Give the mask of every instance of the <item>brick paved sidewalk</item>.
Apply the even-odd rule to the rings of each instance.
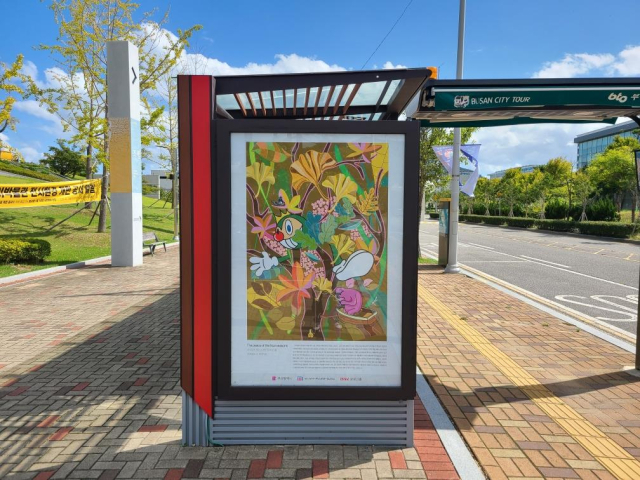
[[[150,478],[168,479],[191,478],[403,478],[454,479],[458,476],[424,408],[416,401],[416,448],[398,449],[373,446],[256,446],[195,448],[180,446],[181,401],[178,380],[179,358],[179,339],[178,250],[145,258],[145,265],[134,269],[94,266],[0,288],[0,410],[0,479],[22,479],[77,478],[81,479]]]
[[[633,355],[559,320],[485,284],[461,275],[442,275],[441,270],[433,268],[420,273],[418,361],[420,367],[488,476],[493,479],[514,478],[573,478],[596,479],[623,478],[635,480],[640,479],[640,379],[625,372],[623,368],[634,363]]]

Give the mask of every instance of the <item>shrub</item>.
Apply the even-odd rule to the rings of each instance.
[[[506,219],[506,225],[512,227],[525,228],[534,228],[536,220],[532,218],[512,217]]]
[[[634,227],[638,226],[631,223],[607,222],[584,221],[577,224],[578,231],[583,234],[595,235],[622,238],[628,238],[634,231]]]
[[[601,198],[588,205],[586,210],[588,221],[611,221],[618,220],[619,218],[614,202],[609,198]]]
[[[568,217],[569,207],[566,201],[559,199],[551,199],[545,206],[545,217],[548,219],[564,219]]]
[[[482,203],[474,203],[473,208],[473,214],[476,215],[484,215],[486,210],[486,208],[484,204]]]
[[[47,172],[48,169],[25,163],[17,163],[8,161],[0,160],[0,170],[3,171],[37,179],[45,181],[51,181],[58,182],[64,178]]]
[[[0,263],[38,263],[51,253],[51,247],[49,242],[39,239],[0,239]]]
[[[484,217],[479,215],[472,215],[463,214],[459,215],[459,220],[462,221],[466,221],[472,223],[482,223]]]
[[[439,213],[437,212],[428,212],[430,218],[433,219],[439,219]]]
[[[538,229],[545,230],[565,232],[570,232],[574,231],[577,227],[577,223],[570,220],[541,219],[535,219],[535,225]]]
[[[483,223],[487,224],[496,225],[504,225],[506,220],[506,218],[504,217],[490,216],[484,216],[483,218],[482,216]]]

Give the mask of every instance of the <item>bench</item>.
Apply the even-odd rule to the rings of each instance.
[[[156,247],[159,245],[162,245],[166,253],[166,242],[159,240],[155,232],[147,232],[143,234],[143,249],[149,247],[150,253],[153,257]]]

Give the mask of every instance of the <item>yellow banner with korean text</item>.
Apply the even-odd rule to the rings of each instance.
[[[87,180],[60,182],[33,183],[29,184],[0,184],[0,208],[10,208],[31,207],[80,203],[86,202],[99,201],[101,196],[101,179],[94,179],[92,180]]]

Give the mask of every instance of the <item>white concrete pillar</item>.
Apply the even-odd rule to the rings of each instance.
[[[111,182],[111,250],[113,266],[136,266],[142,264],[142,198],[139,69],[138,50],[134,45],[126,41],[113,41],[107,43],[107,116],[109,123],[109,154]]]

